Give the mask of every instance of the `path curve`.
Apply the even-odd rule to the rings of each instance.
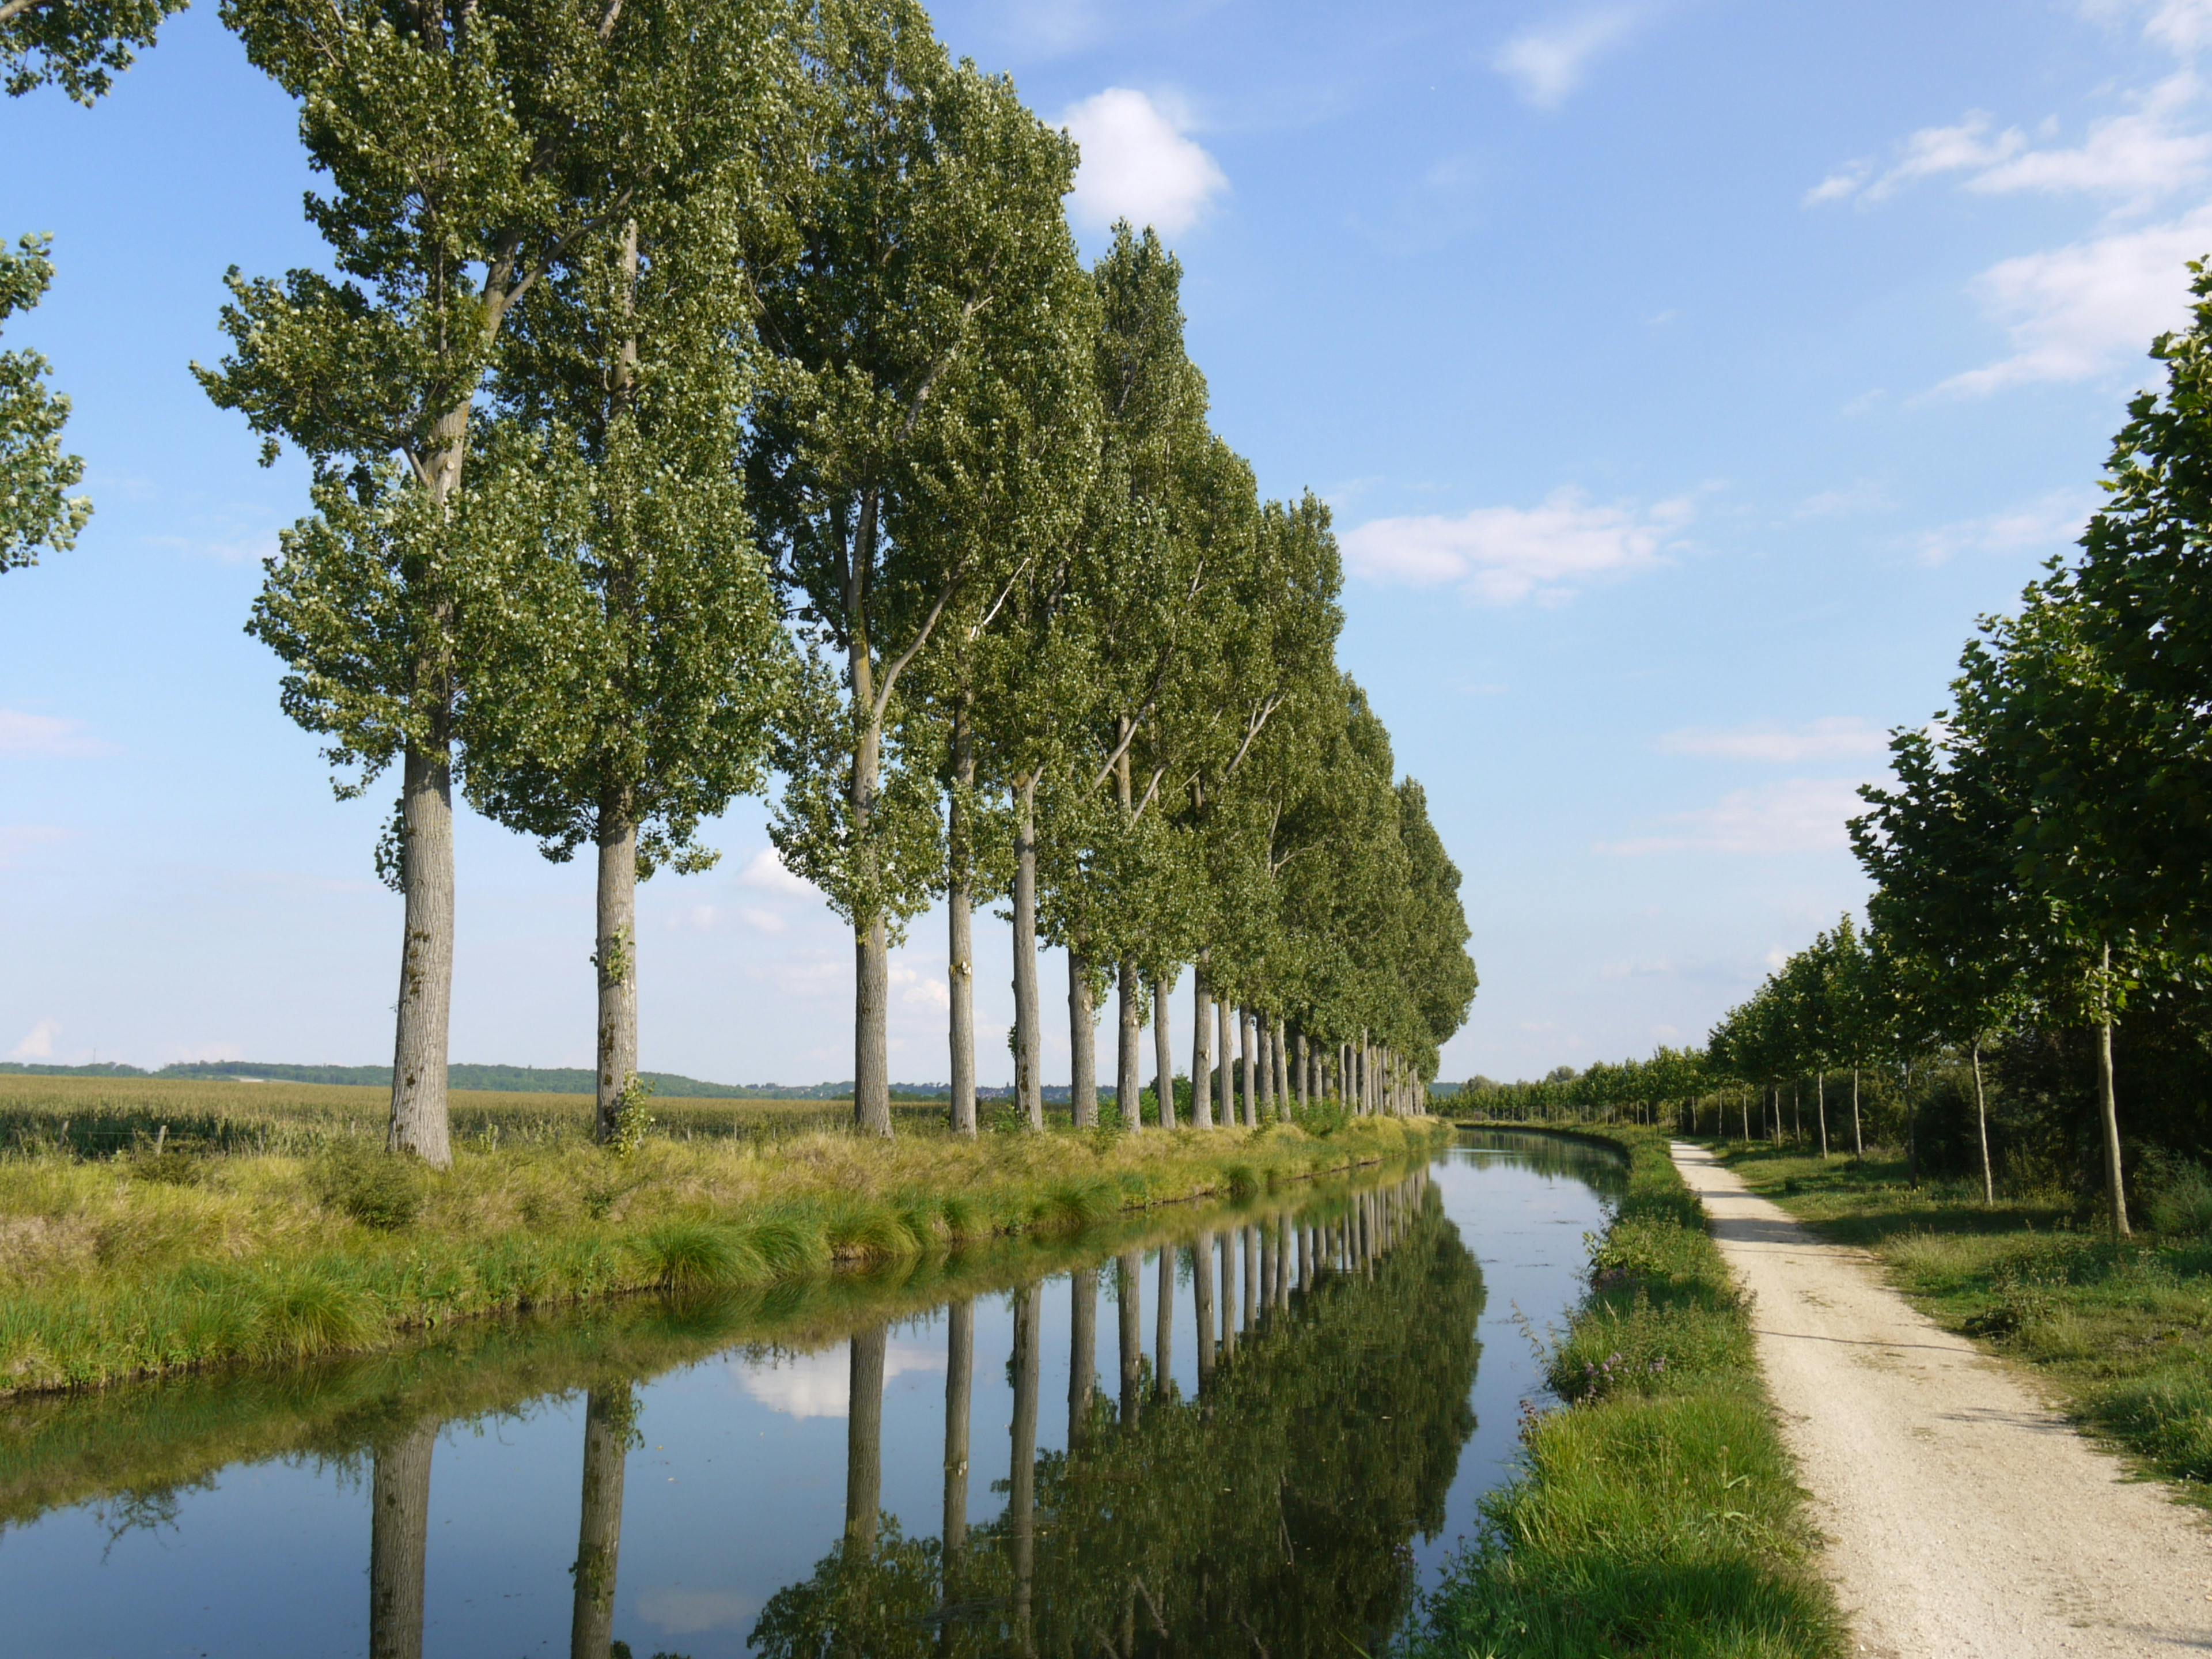
[[[2046,1656],[2212,1654],[2212,1528],[2082,1437],[1999,1363],[1918,1313],[1882,1280],[1869,1252],[1821,1239],[1748,1190],[1705,1149],[1675,1143],[1674,1161],[1707,1207],[1712,1233],[1741,1285],[1753,1293],[1759,1356],[1828,1547],[1824,1562],[1850,1613],[1857,1651],[1896,1659],[2042,1659]]]

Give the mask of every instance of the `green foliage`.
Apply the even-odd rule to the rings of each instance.
[[[0,572],[33,563],[41,547],[66,552],[92,513],[89,501],[64,494],[82,478],[82,462],[62,452],[60,434],[70,411],[70,400],[46,386],[47,361],[34,350],[0,351]],[[0,323],[37,305],[51,283],[50,238],[25,235],[12,253],[0,247]],[[9,37],[32,12],[23,13],[0,27],[0,42],[12,43]]]
[[[137,51],[151,47],[161,23],[187,3],[187,0],[39,0],[0,21],[0,72],[4,72],[6,94],[18,97],[42,85],[57,85],[72,100],[88,106],[112,88],[112,76],[130,67]]]

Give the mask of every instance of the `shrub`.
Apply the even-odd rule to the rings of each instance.
[[[381,1231],[399,1231],[410,1225],[417,1218],[426,1197],[424,1170],[410,1158],[349,1140],[332,1143],[318,1159],[313,1172],[314,1190],[325,1206],[344,1214],[361,1224]]]
[[[2179,1163],[2170,1165],[2148,1202],[2148,1216],[2154,1230],[2161,1234],[2186,1237],[2212,1237],[2212,1179],[2202,1165],[2193,1163]]]

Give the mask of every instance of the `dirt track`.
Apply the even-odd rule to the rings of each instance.
[[[2001,1364],[1920,1316],[1884,1283],[1866,1252],[1818,1239],[1698,1149],[1677,1144],[1674,1161],[1707,1206],[1714,1235],[1741,1282],[1754,1294],[1759,1356],[1828,1547],[1825,1563],[1850,1613],[1858,1651],[1899,1659],[2042,1659],[2045,1656],[2212,1654],[2212,1528],[2083,1439]]]

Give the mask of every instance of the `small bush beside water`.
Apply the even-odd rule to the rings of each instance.
[[[1815,1537],[1758,1372],[1747,1310],[1705,1231],[1702,1209],[1673,1169],[1662,1134],[1626,1127],[1606,1133],[1631,1153],[1629,1188],[1604,1237],[1593,1239],[1590,1290],[1547,1359],[1547,1381],[1566,1406],[1526,1420],[1521,1474],[1484,1502],[1482,1529],[1429,1604],[1425,1629],[1408,1644],[1407,1659],[1603,1659],[1621,1654],[1672,1659],[1826,1659],[1843,1651],[1842,1625],[1828,1589],[1809,1564]]]

